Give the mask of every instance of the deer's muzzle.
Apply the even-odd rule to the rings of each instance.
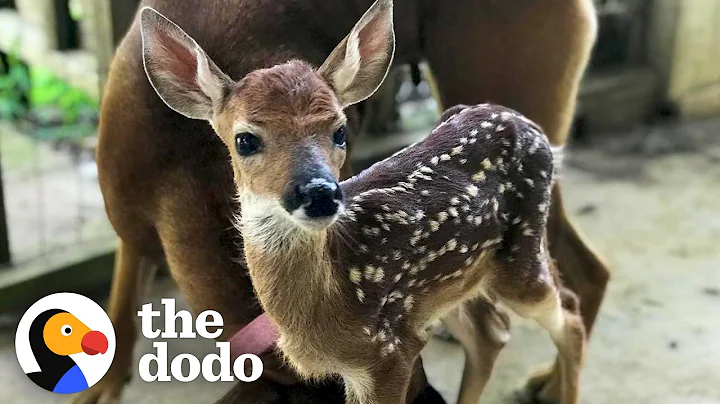
[[[284,199],[284,208],[292,215],[307,220],[326,219],[337,215],[344,205],[343,195],[342,190],[338,183],[333,180],[324,178],[314,178],[304,181],[297,181],[292,185],[292,189]]]

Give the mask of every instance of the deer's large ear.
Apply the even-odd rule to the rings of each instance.
[[[151,84],[162,100],[172,109],[189,118],[211,120],[213,113],[213,107],[221,102],[228,87],[232,84],[232,80],[219,69],[195,40],[169,19],[150,7],[145,7],[141,12],[142,47],[144,68]]]
[[[343,108],[367,99],[377,90],[385,78],[392,62],[395,46],[395,41],[393,25],[393,0],[377,0],[363,16],[348,35],[334,50],[319,69],[319,73],[329,82],[335,91],[341,103]]]

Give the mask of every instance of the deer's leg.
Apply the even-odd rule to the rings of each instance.
[[[130,375],[134,347],[137,337],[137,317],[136,313],[140,302],[144,297],[155,274],[156,267],[149,258],[145,257],[135,248],[124,242],[120,241],[116,254],[114,274],[112,282],[108,314],[114,326],[116,337],[116,348],[114,360],[108,372],[101,381],[76,397],[74,402],[84,404],[97,403],[110,403],[118,401],[126,380]]]
[[[443,109],[459,104],[476,104],[482,102],[491,102],[513,108],[539,123],[553,144],[565,144],[575,107],[577,92],[589,58],[596,34],[596,18],[593,0],[559,0],[508,2],[458,0],[453,2],[436,2],[431,7],[424,22],[426,33],[424,46],[433,78],[432,87]]]
[[[577,298],[570,290],[561,288],[558,284],[556,279],[547,272],[531,282],[526,282],[518,279],[512,280],[512,276],[499,276],[496,290],[500,299],[520,316],[533,319],[542,327],[549,332],[550,336],[558,350],[558,356],[556,360],[553,378],[557,384],[558,396],[550,398],[547,402],[563,404],[576,404],[579,399],[579,387],[580,373],[583,362],[586,339],[586,333],[582,318],[579,310]],[[548,261],[547,268],[551,265]],[[527,296],[524,300],[521,296]]]
[[[418,338],[404,338],[400,349],[385,356],[373,358],[374,364],[368,369],[343,372],[341,376],[345,384],[346,398],[346,403],[351,404],[408,404],[408,391],[413,381],[413,375],[416,367],[421,366],[419,361],[420,351],[423,345]],[[374,347],[368,347],[369,351],[373,351]]]
[[[591,0],[554,0],[525,2],[521,5],[511,2],[475,2],[471,0],[459,0],[446,3],[438,2],[436,8],[427,14],[425,47],[432,72],[433,87],[443,109],[458,104],[471,104],[488,101],[514,108],[540,124],[554,145],[565,144],[573,113],[580,80],[586,68],[596,31],[595,11]],[[601,303],[609,276],[607,268],[585,243],[571,223],[563,206],[560,188],[556,185],[548,226],[550,250],[565,283],[579,296],[583,321],[588,331],[592,328]],[[559,396],[559,383],[552,366],[531,378],[526,391],[554,402]]]
[[[557,184],[553,191],[551,209],[548,224],[548,234],[551,256],[556,260],[564,285],[575,293],[580,301],[580,312],[586,331],[589,336],[602,302],[609,278],[609,271],[602,261],[586,244],[567,216],[563,203],[560,187]],[[560,379],[556,369],[560,364],[556,361],[553,365],[538,370],[531,376],[518,397],[525,402],[535,398],[549,402],[556,401],[560,392]]]
[[[490,303],[483,299],[479,298],[465,304],[445,317],[443,322],[453,335],[463,346],[466,358],[463,374],[458,404],[477,404],[486,385],[491,375],[496,357],[504,346],[509,337],[509,317],[504,313],[499,311]]]
[[[566,290],[561,293],[556,288],[546,300],[536,305],[529,306],[522,303],[506,301],[509,306],[520,315],[534,319],[542,327],[549,332],[550,336],[558,350],[558,356],[556,360],[553,378],[559,392],[558,396],[547,400],[541,398],[541,402],[554,402],[562,404],[573,404],[579,401],[579,387],[580,373],[583,362],[586,339],[586,332],[576,303],[566,303],[570,301],[577,301],[572,292]]]

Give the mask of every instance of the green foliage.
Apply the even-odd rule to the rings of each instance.
[[[71,123],[76,122],[83,112],[97,110],[98,106],[95,100],[83,92],[73,87],[69,84],[57,78],[49,70],[36,68],[31,70],[31,77],[32,87],[30,93],[30,101],[33,108],[55,107],[61,112],[64,123]]]
[[[58,78],[50,70],[39,68],[29,68],[21,62],[14,52],[7,57],[8,65],[7,71],[0,70],[0,119],[9,120],[16,120],[32,116],[32,121],[38,123],[39,127],[29,131],[31,135],[38,138],[54,138],[83,137],[94,133],[95,129],[92,118],[96,115],[99,107],[97,101],[85,93],[66,82]]]

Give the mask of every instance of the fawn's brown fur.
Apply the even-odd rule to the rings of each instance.
[[[117,398],[130,367],[136,332],[134,325],[136,303],[142,296],[142,286],[156,263],[166,261],[180,289],[194,310],[218,309],[226,321],[225,340],[260,313],[242,262],[237,262],[239,235],[229,224],[237,207],[233,197],[233,174],[226,149],[205,122],[187,119],[173,112],[157,98],[145,75],[141,55],[140,23],[138,18],[121,45],[115,57],[103,101],[98,158],[101,185],[110,219],[121,239],[110,303],[110,315],[118,331],[118,348],[113,368],[100,383],[78,399],[83,403]],[[541,125],[553,144],[565,144],[579,82],[594,40],[595,16],[591,0],[433,1],[400,1],[396,6],[397,64],[427,59],[432,70],[436,93],[442,105],[471,104],[488,100],[514,108]],[[238,79],[259,68],[269,67],[297,58],[318,66],[369,5],[371,0],[331,2],[298,2],[281,0],[259,4],[229,0],[210,2],[198,0],[145,0],[142,5],[155,7],[189,32],[228,76]],[[588,332],[592,327],[609,276],[604,266],[586,246],[565,215],[558,186],[554,188],[548,226],[549,249],[569,287],[579,294],[583,319]],[[465,348],[468,357],[460,402],[478,395],[493,360],[504,341],[499,337],[507,327],[507,320],[481,301],[472,301],[444,318]],[[317,394],[325,401],[338,399],[332,384],[289,389],[273,382],[293,379],[292,374],[270,364],[262,382],[238,386],[227,396],[242,402],[270,402],[290,393]],[[535,375],[528,384],[528,393],[551,401],[560,399],[562,360],[557,365]],[[344,110],[348,120],[348,154],[352,146],[359,115],[357,109],[349,107]],[[424,383],[419,364],[409,397],[415,396]],[[350,171],[346,162],[341,176],[347,177]],[[275,362],[270,355],[265,363]]]
[[[535,128],[511,112],[494,106],[468,107],[441,124],[428,138],[341,184],[349,204],[346,212],[328,229],[306,231],[266,200],[261,208],[244,209],[242,224],[248,267],[260,300],[281,331],[279,346],[300,374],[309,378],[340,374],[345,381],[348,401],[360,403],[404,403],[414,364],[424,344],[424,330],[429,321],[472,299],[504,303],[521,315],[533,318],[549,331],[561,354],[561,403],[577,403],[579,374],[582,361],[585,334],[581,319],[574,310],[563,310],[557,277],[546,249],[545,226],[549,205],[553,164],[549,148]],[[258,200],[245,185],[239,185],[241,199],[257,205]]]

